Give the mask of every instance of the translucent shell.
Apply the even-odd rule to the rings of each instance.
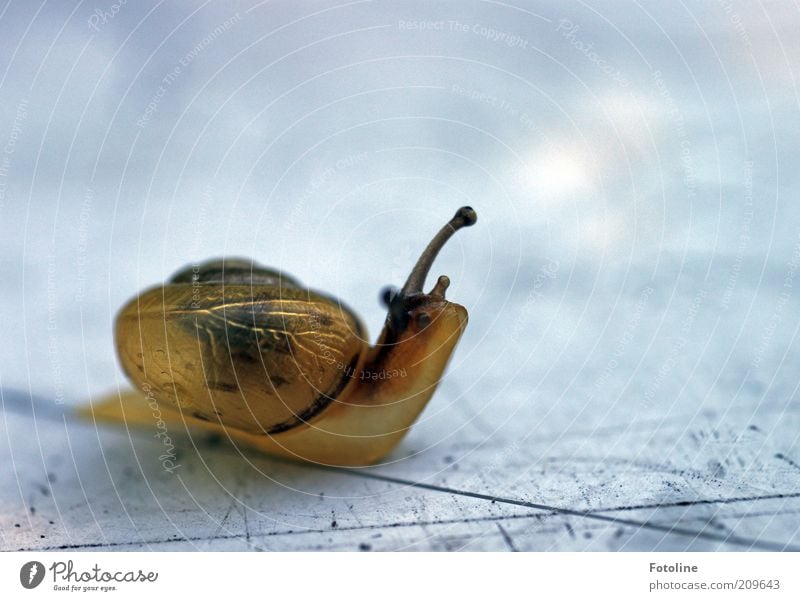
[[[300,428],[327,410],[353,379],[367,352],[366,334],[360,320],[349,309],[331,298],[297,287],[293,281],[262,278],[253,277],[246,283],[233,277],[218,282],[206,272],[203,280],[187,281],[182,271],[167,285],[148,290],[129,302],[119,313],[116,324],[116,344],[123,368],[135,386],[160,403],[181,409],[181,414],[254,434],[275,434]],[[263,270],[263,274],[278,278],[276,273]]]

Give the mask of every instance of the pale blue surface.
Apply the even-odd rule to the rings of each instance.
[[[421,452],[378,473],[476,492],[577,509],[760,497],[730,509],[721,537],[797,547],[798,444],[800,208],[798,78],[800,74],[800,11],[795,2],[719,2],[698,3],[408,2],[127,3],[106,23],[96,15],[114,4],[10,2],[0,7],[0,288],[0,385],[10,399],[33,394],[45,405],[81,403],[124,382],[113,353],[112,316],[129,297],[189,262],[222,254],[251,256],[343,299],[363,315],[374,340],[384,316],[377,295],[384,284],[399,284],[430,235],[463,203],[479,212],[479,225],[458,235],[433,269],[452,277],[451,297],[470,309],[471,323],[442,389],[393,460]],[[66,475],[47,503],[78,503],[79,510],[43,543],[36,527],[15,529],[47,471],[50,454],[71,465],[65,432],[46,419],[36,441],[31,418],[13,411],[14,442],[0,445],[16,470],[2,473],[3,547],[153,542],[159,506],[171,486],[136,488],[132,520],[85,537],[75,534],[97,519],[81,502],[78,482]],[[583,539],[559,523],[550,538],[532,526],[516,528],[520,548],[698,548],[705,540],[646,529]],[[488,518],[481,502],[467,512],[455,496],[433,514],[451,521],[464,546],[441,533],[402,535],[382,548],[505,548],[505,538],[490,519],[488,535],[464,516]],[[236,492],[219,496],[191,478],[186,487],[205,491],[211,510],[194,514],[175,534],[223,549],[212,535]],[[157,466],[129,464],[125,437],[116,460],[91,469],[98,506],[111,507],[111,481],[125,467],[160,477]],[[373,516],[376,527],[421,521],[417,493],[385,510],[380,496],[352,510]],[[716,505],[700,516],[659,510],[636,518],[714,530]],[[82,434],[70,438],[78,463],[98,461],[94,427],[75,426]],[[328,539],[309,533],[304,542],[271,534],[277,548],[314,548]],[[269,531],[272,517],[293,511],[294,498],[256,510]],[[226,544],[248,546],[251,531],[233,528]],[[327,474],[325,484],[345,498],[356,491]],[[21,476],[22,466],[46,468],[30,482]],[[319,484],[304,480],[298,486],[317,495]],[[340,532],[341,549],[359,544]],[[241,476],[260,495],[260,479]],[[275,467],[277,481],[296,477]]]

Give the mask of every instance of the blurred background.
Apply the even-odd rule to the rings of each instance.
[[[374,341],[385,315],[377,294],[387,284],[400,285],[430,236],[463,204],[478,211],[478,225],[455,236],[432,269],[451,277],[449,297],[469,309],[470,323],[439,393],[393,460],[422,455],[419,478],[440,472],[425,462],[441,451],[452,461],[490,448],[495,472],[524,455],[505,482],[511,482],[563,440],[579,440],[565,456],[592,455],[599,464],[630,443],[603,443],[590,452],[599,432],[676,429],[655,452],[659,460],[673,456],[675,440],[692,432],[697,420],[740,419],[713,444],[741,444],[741,432],[762,432],[757,452],[740,464],[734,489],[761,473],[760,491],[797,478],[798,327],[797,271],[800,266],[799,145],[800,8],[796,2],[717,0],[696,3],[439,1],[261,2],[7,2],[0,9],[0,385],[10,395],[57,406],[82,404],[125,383],[114,354],[112,328],[116,312],[130,297],[189,263],[217,256],[244,256],[291,273],[308,286],[340,297],[363,317]],[[683,456],[687,464],[720,476],[738,463],[704,442]],[[680,493],[661,483],[646,492],[656,502]],[[586,493],[565,496],[563,486],[551,498],[569,505]],[[768,427],[751,420],[765,410],[775,417]],[[649,434],[637,452],[655,444]]]

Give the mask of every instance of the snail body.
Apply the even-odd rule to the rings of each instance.
[[[116,346],[122,368],[137,390],[92,406],[93,418],[153,425],[152,405],[159,407],[159,419],[217,431],[269,453],[330,465],[366,465],[378,461],[395,447],[431,398],[467,323],[467,310],[444,297],[450,279],[441,275],[429,294],[421,290],[436,254],[455,231],[476,222],[476,213],[465,206],[442,228],[423,253],[401,291],[388,291],[383,298],[389,312],[377,343],[370,347],[363,323],[352,310],[334,298],[302,287],[296,279],[241,259],[214,260],[178,271],[166,284],[149,289],[128,302],[118,314],[115,327]]]

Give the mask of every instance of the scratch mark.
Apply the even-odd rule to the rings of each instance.
[[[496,525],[510,551],[514,552],[518,552],[518,549],[509,535],[499,522]]]
[[[781,453],[777,453],[773,456],[776,458],[784,461],[794,468],[800,471],[800,465],[799,465],[790,458]]]
[[[732,535],[723,535],[686,528],[676,525],[667,525],[647,520],[636,520],[608,515],[604,514],[611,510],[582,510],[566,508],[485,494],[459,490],[435,485],[349,469],[326,466],[315,464],[313,468],[343,472],[358,477],[376,479],[412,487],[455,495],[460,495],[488,501],[531,508],[556,514],[561,514],[603,521],[616,524],[648,529],[675,535],[706,539],[749,548],[759,548],[767,550],[800,550],[788,544],[754,540]],[[703,504],[703,500],[699,502],[686,501],[674,506]],[[655,509],[669,504],[656,504]],[[789,496],[800,496],[800,493],[793,493]],[[714,501],[704,501],[709,504]]]
[[[236,497],[232,494],[231,501],[227,508],[224,516],[220,522],[212,538],[214,538],[219,535],[228,519],[233,509],[236,504]]]
[[[422,528],[424,533],[424,541],[437,538],[426,526],[438,526],[458,524],[481,523],[488,523],[509,520],[534,519],[541,523],[544,519],[555,514],[531,513],[512,514],[504,516],[482,516],[471,518],[458,518],[420,522],[416,521],[410,522],[340,527],[336,530],[341,532],[356,531],[379,531],[371,537],[379,539],[382,535],[380,530],[400,528]],[[104,542],[35,547],[23,548],[19,551],[45,551],[75,549],[113,548],[142,545],[146,546],[160,544],[180,542],[207,542],[219,540],[231,540],[242,539],[242,534],[226,534],[210,538],[206,536],[184,537],[180,539],[171,538],[147,540],[139,542],[122,541],[118,542]],[[268,538],[280,536],[295,536],[305,534],[330,534],[332,530],[325,528],[320,529],[296,530],[286,530],[255,533],[252,537],[263,537]],[[534,531],[538,533],[555,533],[562,527],[554,528],[545,526]],[[620,528],[613,534],[617,538],[621,537],[625,532]],[[587,528],[600,527],[587,525]],[[253,548],[260,550],[257,546]]]
[[[251,538],[249,527],[248,514],[248,509],[245,505],[242,508],[245,530],[246,537],[245,540],[249,545]]]

